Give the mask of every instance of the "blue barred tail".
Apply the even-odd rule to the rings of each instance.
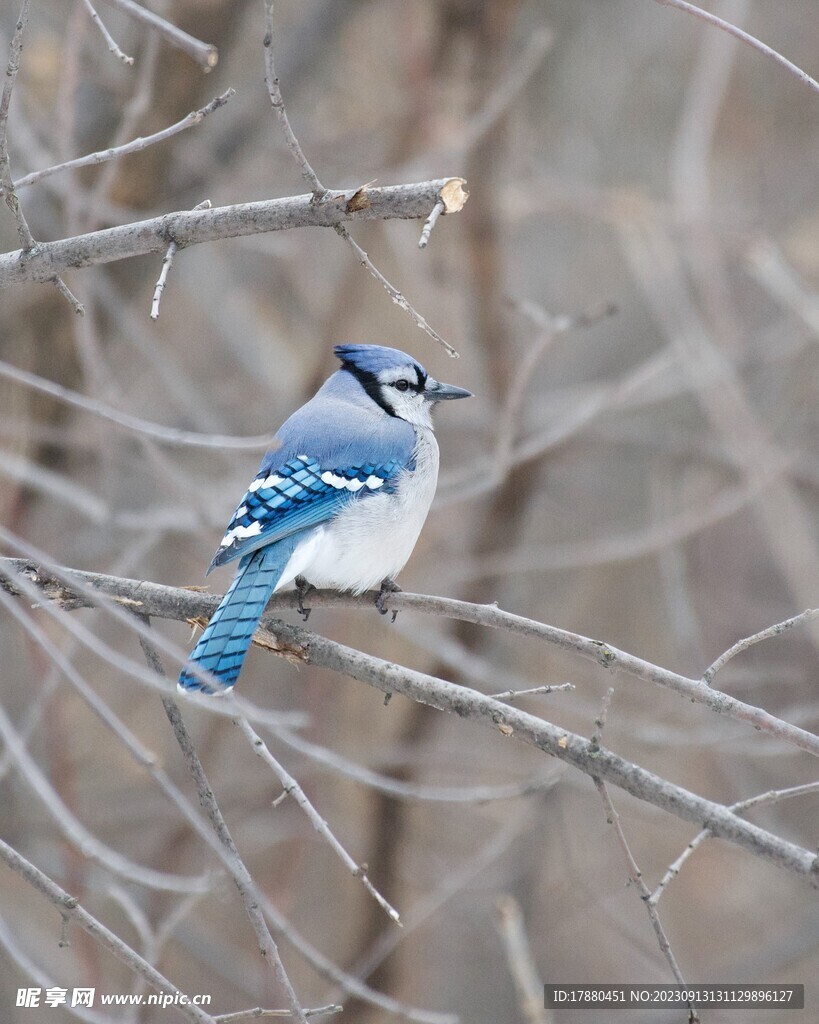
[[[296,544],[295,538],[288,539],[252,553],[240,562],[236,577],[216,610],[188,660],[215,676],[226,690],[230,689],[236,682],[259,620]],[[210,694],[221,692],[209,686],[185,668],[180,675],[178,685],[183,691]]]

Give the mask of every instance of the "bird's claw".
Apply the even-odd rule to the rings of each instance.
[[[304,606],[304,600],[311,591],[315,590],[315,587],[311,584],[302,576],[296,576],[295,582],[298,599],[297,610],[305,622],[308,620],[312,609]]]
[[[379,592],[375,600],[375,605],[378,611],[381,615],[385,615],[391,610],[386,607],[386,600],[389,594],[393,593],[400,592],[401,588],[393,580],[388,577],[382,581]],[[391,622],[395,622],[398,613],[398,609],[392,609],[392,615]]]

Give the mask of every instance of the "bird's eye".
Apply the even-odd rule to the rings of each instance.
[[[410,388],[410,384],[408,380],[404,379],[401,379],[393,383],[393,385],[396,389],[402,392],[406,392]]]

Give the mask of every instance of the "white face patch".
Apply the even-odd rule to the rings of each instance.
[[[227,532],[220,543],[220,547],[227,547],[236,539],[243,539],[248,537],[260,535],[262,530],[261,523],[256,521],[247,526],[239,525]]]
[[[390,408],[395,416],[408,422],[414,426],[426,428],[432,428],[430,405],[423,392],[416,390],[421,380],[418,370],[413,364],[402,367],[393,367],[382,371],[377,378],[381,386],[380,390],[384,404]],[[403,380],[407,381],[410,386],[405,392],[393,386]]]

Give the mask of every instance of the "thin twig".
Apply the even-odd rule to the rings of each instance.
[[[742,814],[753,808],[764,804],[773,803],[819,792],[819,781],[778,790],[770,790],[731,805],[732,812]],[[678,857],[668,868],[652,893],[649,902],[656,905],[671,881],[678,876],[684,864],[706,839],[713,837],[711,831],[706,828],[699,832]]]
[[[513,896],[505,895],[497,899],[495,924],[503,946],[507,962],[515,985],[521,1017],[529,1024],[551,1024],[553,1016],[544,1006],[542,983],[532,953],[520,904]]]
[[[606,725],[608,714],[614,694],[614,687],[609,687],[605,692],[601,702],[601,707],[598,716],[595,720],[595,730],[590,741],[590,749],[596,752],[601,749],[601,743],[602,735]]]
[[[15,218],[19,240],[21,245],[21,260],[31,258],[39,251],[39,247],[32,234],[20,204],[12,177],[8,148],[7,129],[12,94],[19,69],[24,33],[27,24],[30,0],[24,0],[21,9],[10,45],[8,62],[3,89],[0,95],[0,185],[6,204]],[[54,284],[58,290],[69,302],[76,313],[80,315],[84,314],[84,308],[57,273],[52,273],[43,278]]]
[[[500,800],[505,801],[544,792],[556,784],[557,774],[550,770],[544,774],[519,782],[502,785],[446,786],[431,786],[416,784],[381,774],[348,759],[322,745],[311,743],[300,735],[282,727],[271,731],[276,738],[290,748],[335,772],[373,789],[398,799],[415,801],[482,804]]]
[[[819,83],[800,68],[788,60],[782,55],[755,37],[717,16],[683,0],[653,0],[661,6],[669,6],[686,12],[724,31],[733,36],[783,67],[819,94]]]
[[[270,435],[239,437],[228,435],[211,435],[160,425],[118,410],[99,400],[81,394],[38,375],[0,361],[0,377],[11,380],[113,423],[129,432],[150,437],[166,444],[184,446],[257,450],[269,447],[271,443]]]
[[[166,286],[168,275],[178,248],[177,243],[172,240],[163,259],[161,272],[156,284],[153,296],[150,318],[155,321],[159,318],[161,296]]]
[[[605,782],[598,777],[591,776],[602,800],[608,823],[613,826],[618,842],[622,849],[627,863],[629,878],[632,884],[636,886],[643,901],[661,951],[666,958],[678,984],[685,986],[685,981],[664,929],[655,905],[650,902],[651,892],[645,882],[627,841],[619,815],[612,802]],[[598,716],[595,721],[595,730],[590,744],[596,753],[601,750],[601,740],[605,729],[615,688],[611,687],[604,694]],[[698,1024],[699,1020],[695,1004],[687,998],[690,1024]]]
[[[92,19],[97,26],[103,37],[109,50],[118,60],[127,65],[134,65],[134,58],[127,55],[121,50],[103,22],[90,0],[84,0],[84,3]]]
[[[264,11],[265,33],[263,40],[266,82],[271,103],[279,123],[287,147],[307,184],[311,188],[314,200],[318,202],[325,196],[326,190],[305,155],[291,126],[285,107],[275,66],[275,57],[273,47],[273,15],[274,5],[273,0],[264,0]]]
[[[316,831],[327,843],[354,877],[359,879],[370,894],[394,923],[401,925],[400,915],[373,885],[368,876],[366,867],[357,863],[337,839],[326,822],[316,810],[297,781],[271,753],[262,739],[255,731],[246,719],[239,718],[236,723],[256,754],[274,771],[282,785],[285,793],[292,796],[305,813]]]
[[[422,249],[426,248],[430,238],[431,233],[438,219],[445,209],[443,201],[438,199],[432,209],[425,223],[417,246]]]
[[[162,263],[162,268],[157,286],[154,290],[154,300],[150,308],[150,318],[154,319],[159,319],[160,311],[160,303],[176,252],[179,247],[172,241],[168,247],[168,251],[163,258]],[[199,203],[192,209],[199,210],[210,210],[212,205],[210,200],[206,199]]]
[[[284,137],[286,145],[307,184],[312,190],[313,202],[320,206],[328,194],[305,155],[289,121],[276,72],[273,48],[273,0],[264,0],[265,22],[264,42],[266,77],[269,97]],[[359,262],[385,289],[394,303],[406,312],[417,326],[444,348],[449,356],[458,357],[456,350],[440,336],[414,308],[400,291],[392,285],[374,265],[367,254],[352,237],[344,223],[334,225],[336,231],[350,246]],[[368,186],[362,186],[344,205],[354,210],[367,209],[372,204]],[[441,213],[446,209],[446,202],[440,193],[436,196],[433,211],[441,204]],[[433,218],[431,214],[426,223]]]
[[[168,43],[186,53],[207,71],[212,70],[218,62],[218,51],[215,46],[200,41],[159,16],[130,0],[103,0],[110,6],[122,11],[161,34]]]
[[[444,348],[448,355],[457,358],[459,353],[433,329],[422,315],[416,311],[403,294],[375,267],[365,250],[355,241],[344,223],[334,227],[338,234],[349,244],[356,256],[361,266],[369,272],[374,279],[380,283],[387,292],[393,302],[406,312],[417,326]]]
[[[703,682],[710,686],[716,674],[732,659],[737,655],[758,643],[777,636],[798,625],[811,621],[819,615],[819,608],[812,608],[804,611],[798,615],[771,626],[739,641],[717,658],[704,672],[702,678]]]
[[[284,967],[276,944],[267,926],[260,908],[255,884],[237,849],[220,810],[178,706],[171,697],[162,697],[162,703],[195,785],[200,803],[210,820],[217,837],[228,854],[231,867],[231,873],[258,941],[260,953],[274,974],[285,995],[293,1017],[304,1024],[306,1017]],[[140,636],[140,643],[149,665],[157,674],[164,677],[165,673],[157,651],[144,636]]]
[[[55,275],[52,280],[57,289],[60,293],[71,305],[76,314],[82,316],[85,312],[85,307],[70,290],[61,277]]]
[[[619,844],[624,854],[628,867],[629,879],[637,888],[644,904],[661,950],[667,961],[678,984],[685,987],[686,983],[668,939],[656,908],[650,901],[651,893],[634,858],[624,834],[619,816],[610,798],[605,782],[595,778],[595,784],[601,797],[606,813],[608,823],[612,825]],[[690,1024],[697,1024],[700,1019],[693,1001],[687,1000]]]
[[[493,699],[508,702],[527,696],[542,695],[546,695],[555,692],[566,691],[575,689],[575,685],[569,682],[553,685],[545,685],[527,689],[519,690],[508,690],[498,693],[488,695]]]
[[[168,275],[178,248],[176,241],[172,240],[163,259],[162,269],[154,291],[150,318],[155,321],[158,320],[161,297],[166,285]],[[210,199],[206,199],[193,208],[195,210],[210,209],[212,206]]]
[[[28,20],[30,0],[23,0],[9,49],[9,55],[2,93],[0,97],[0,184],[3,188],[5,203],[15,218],[19,239],[24,253],[29,253],[37,247],[16,194],[11,174],[7,137],[8,119],[12,95],[20,65],[20,57],[23,46],[23,37]]]
[[[73,814],[30,755],[4,709],[0,706],[0,734],[16,768],[32,792],[43,805],[67,840],[88,859],[121,878],[155,890],[183,893],[210,891],[211,886],[210,876],[189,877],[170,874],[143,866],[107,846],[85,827]]]
[[[78,899],[72,896],[0,838],[0,860],[49,900],[58,910],[62,917],[75,922],[96,941],[111,952],[118,960],[135,973],[144,978],[153,989],[175,996],[173,1005],[184,1015],[199,1024],[215,1024],[214,1018],[205,1013],[186,995],[104,925],[81,906]]]
[[[8,956],[26,976],[42,989],[55,988],[55,978],[45,974],[20,945],[20,940],[25,941],[18,918],[15,917],[13,928],[4,918],[0,917],[0,947],[4,948]],[[71,1007],[67,1003],[62,1009],[86,1024],[123,1024],[120,1017],[114,1018],[105,1016],[83,1006]]]
[[[29,186],[58,173],[87,166],[95,166],[145,149],[199,124],[211,113],[225,105],[236,92],[231,88],[212,100],[203,107],[190,113],[172,125],[145,137],[139,137],[121,145],[112,147],[79,157],[24,175],[13,184],[16,189]]]
[[[819,792],[819,782],[813,782],[777,790],[771,790],[737,802],[730,808],[736,813],[744,813],[758,806],[812,794]]]

